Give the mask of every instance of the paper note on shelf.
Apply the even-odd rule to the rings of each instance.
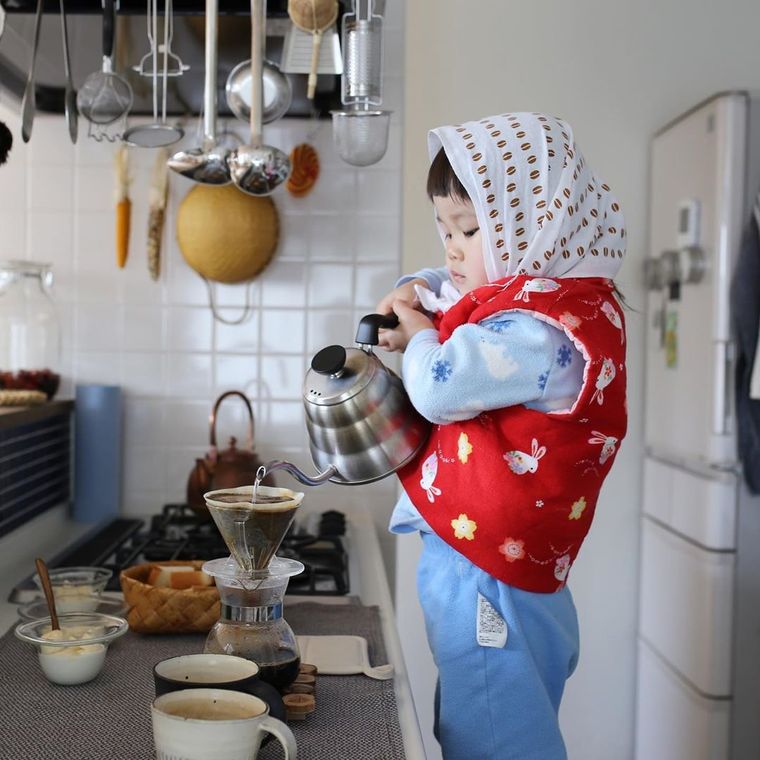
[[[389,664],[375,667],[370,666],[368,654],[367,640],[359,636],[328,635],[324,636],[304,636],[297,636],[302,661],[314,664],[321,675],[347,675],[360,673],[379,680],[387,680],[393,677],[393,665]]]

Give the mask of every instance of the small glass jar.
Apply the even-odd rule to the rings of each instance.
[[[0,389],[11,390],[32,390],[44,392],[49,400],[57,392],[60,379],[58,372],[60,359],[60,327],[51,292],[53,277],[50,264],[19,260],[15,261],[0,261]]]

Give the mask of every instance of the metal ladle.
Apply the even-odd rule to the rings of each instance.
[[[264,60],[262,64],[263,91],[262,124],[268,124],[279,119],[289,110],[292,100],[292,90],[289,78],[272,62]],[[251,93],[251,61],[247,60],[240,63],[229,73],[225,88],[227,105],[236,117],[245,123],[250,121],[250,104],[248,100]]]
[[[269,195],[279,185],[287,179],[291,168],[289,159],[284,152],[275,147],[262,144],[263,79],[262,78],[263,54],[265,38],[265,13],[264,0],[251,0],[251,22],[252,26],[250,144],[231,152],[228,158],[228,164],[233,183],[242,191],[255,196]]]
[[[167,162],[169,168],[195,182],[214,185],[225,185],[231,183],[230,170],[227,164],[228,151],[216,141],[216,127],[217,106],[216,97],[218,0],[206,0],[205,31],[205,72],[204,89],[203,138],[202,147],[189,150],[182,150],[175,153]]]

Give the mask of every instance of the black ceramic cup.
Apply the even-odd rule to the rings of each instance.
[[[241,657],[222,654],[192,654],[173,657],[158,662],[153,669],[155,692],[157,697],[169,692],[190,688],[212,688],[233,690],[252,694],[264,700],[270,706],[270,715],[283,721],[286,719],[286,711],[280,695],[275,688],[259,679],[259,668],[256,663]]]

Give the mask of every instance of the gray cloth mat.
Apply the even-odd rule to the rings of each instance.
[[[152,667],[156,662],[171,656],[203,651],[205,635],[144,636],[130,632],[110,646],[102,673],[92,682],[79,686],[57,686],[48,682],[42,673],[33,647],[18,640],[10,629],[0,640],[0,760],[154,760],[150,705],[154,697]],[[405,758],[392,679],[378,682],[363,675],[341,676],[317,676],[316,711],[305,720],[288,723],[298,742],[298,760],[392,760]],[[346,634],[366,637],[372,666],[387,663],[378,608],[355,605],[333,605],[308,602],[288,605],[286,598],[285,617],[296,634],[313,635]],[[285,756],[278,742],[273,741],[259,751],[258,760],[277,760]]]

